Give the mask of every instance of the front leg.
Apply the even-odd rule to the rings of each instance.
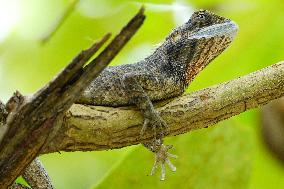
[[[151,90],[159,90],[163,89],[163,85],[162,81],[158,78],[150,75],[141,75],[132,73],[124,75],[122,82],[125,90],[132,103],[136,105],[144,115],[144,122],[143,126],[141,130],[141,134],[142,136],[147,128],[151,127],[154,133],[154,138],[152,141],[142,144],[147,148],[155,154],[155,161],[150,175],[153,175],[157,168],[158,164],[161,164],[161,180],[165,180],[165,163],[168,164],[172,171],[176,171],[176,168],[172,164],[168,158],[168,157],[172,157],[176,158],[176,156],[171,154],[167,152],[173,145],[164,145],[162,139],[164,135],[164,131],[167,127],[166,122],[161,118],[156,110],[155,110],[150,98],[144,90],[141,84],[147,85],[147,89],[151,88]],[[156,131],[159,130],[159,132]]]
[[[139,74],[131,73],[130,74],[126,74],[124,75],[122,80],[124,88],[131,102],[129,103],[135,104],[143,114],[144,118],[144,122],[143,126],[141,130],[141,135],[143,135],[147,128],[151,127],[154,133],[154,137],[161,138],[164,136],[163,132],[167,127],[167,125],[165,121],[161,118],[156,110],[155,110],[150,98],[144,90],[141,84],[145,85],[152,86],[151,90],[155,90],[159,89],[161,84],[159,81],[159,79],[153,76]],[[156,132],[158,128],[159,132]]]

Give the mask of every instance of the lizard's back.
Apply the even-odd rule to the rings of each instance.
[[[172,31],[163,43],[150,56],[139,62],[134,64],[128,64],[114,67],[110,67],[104,70],[90,85],[83,93],[80,97],[77,103],[108,106],[121,106],[126,105],[139,104],[139,102],[133,103],[133,100],[139,96],[140,100],[146,96],[148,101],[155,101],[177,96],[183,93],[185,89],[199,72],[205,68],[211,61],[227,48],[234,38],[238,28],[236,24],[230,20],[219,16],[205,10],[201,10],[192,15],[188,22]],[[127,86],[125,86],[124,78],[131,76],[131,83],[127,82]]]
[[[147,60],[143,60],[139,62],[134,64],[128,64],[110,67],[107,68],[95,79],[92,82],[77,101],[77,103],[86,104],[108,106],[114,107],[119,106],[132,105],[131,99],[128,94],[123,83],[123,77],[128,74],[136,75],[139,79],[139,83],[152,101],[155,101],[177,96],[183,92],[183,89],[179,89],[181,85],[177,85],[178,81],[171,76],[167,75],[162,71],[161,67],[154,62],[147,62]]]

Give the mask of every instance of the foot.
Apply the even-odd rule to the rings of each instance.
[[[158,167],[159,163],[161,167],[161,174],[160,179],[161,181],[165,180],[166,171],[165,168],[165,163],[168,164],[169,168],[173,171],[175,172],[176,171],[176,167],[173,165],[169,159],[169,157],[173,158],[177,158],[177,156],[170,153],[167,151],[173,147],[173,145],[164,145],[161,140],[157,140],[157,141],[161,141],[160,145],[155,143],[154,145],[150,146],[148,142],[148,144],[144,144],[144,146],[151,150],[155,155],[155,159],[154,164],[151,171],[150,175],[153,175],[156,171]]]

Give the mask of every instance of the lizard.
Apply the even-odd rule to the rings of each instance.
[[[198,73],[206,67],[211,61],[225,50],[233,40],[237,32],[238,28],[237,24],[229,19],[218,15],[206,10],[200,10],[193,13],[189,20],[182,25],[172,30],[165,40],[154,50],[152,54],[142,60],[132,64],[125,64],[106,68],[96,79],[94,79],[84,92],[79,97],[76,103],[83,104],[115,107],[122,106],[135,105],[141,112],[144,118],[144,122],[141,131],[142,136],[146,130],[152,129],[155,136],[153,140],[143,143],[144,146],[155,153],[155,161],[150,175],[154,174],[159,164],[161,165],[161,180],[165,180],[165,164],[168,164],[172,171],[176,171],[176,167],[170,162],[169,157],[178,157],[168,152],[172,145],[163,145],[164,132],[168,127],[166,123],[160,116],[153,106],[153,102],[178,96],[182,94]]]
[[[164,135],[163,130],[168,127],[165,121],[162,119],[154,108],[153,102],[181,95],[197,74],[216,57],[224,51],[233,40],[238,28],[234,22],[226,18],[217,15],[207,10],[199,10],[192,15],[188,22],[183,25],[176,28],[170,33],[166,39],[151,55],[137,63],[111,67],[104,70],[80,96],[76,103],[84,104],[110,106],[114,107],[121,106],[136,105],[141,111],[144,117],[144,123],[141,132],[141,136],[150,127],[154,132],[154,139],[142,145],[155,153],[155,160],[151,175],[156,171],[158,164],[161,164],[162,171],[161,180],[165,180],[165,164],[166,162],[174,172],[176,169],[169,159],[169,157],[177,157],[167,151],[173,146],[171,145],[163,145],[163,138]],[[22,94],[16,93],[9,101],[6,106],[0,102],[0,128],[4,124],[23,101]],[[39,187],[37,181],[49,188],[53,188],[49,178],[45,176],[40,164],[36,159],[29,168],[40,168],[34,169],[43,174],[36,176],[32,173],[31,177],[35,177],[42,178],[42,180],[29,179],[30,175],[27,175],[28,183],[34,183],[33,188]],[[26,170],[25,174],[29,174],[34,170]]]

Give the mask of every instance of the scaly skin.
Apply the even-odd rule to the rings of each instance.
[[[91,84],[84,92],[76,103],[116,107],[120,106],[135,105],[140,109],[144,116],[144,124],[141,131],[142,135],[149,126],[155,133],[155,139],[143,145],[156,154],[155,163],[151,173],[152,174],[156,171],[157,163],[161,163],[162,171],[161,181],[165,179],[165,171],[164,164],[167,163],[174,172],[176,168],[169,162],[168,157],[176,157],[167,152],[170,146],[163,145],[163,131],[168,126],[158,114],[154,108],[152,102],[178,96],[182,94],[197,74],[216,57],[226,49],[233,40],[238,28],[236,24],[230,20],[217,15],[205,10],[194,12],[188,22],[179,27],[175,28],[161,45],[148,57],[134,64],[130,64],[111,67],[104,70]]]

